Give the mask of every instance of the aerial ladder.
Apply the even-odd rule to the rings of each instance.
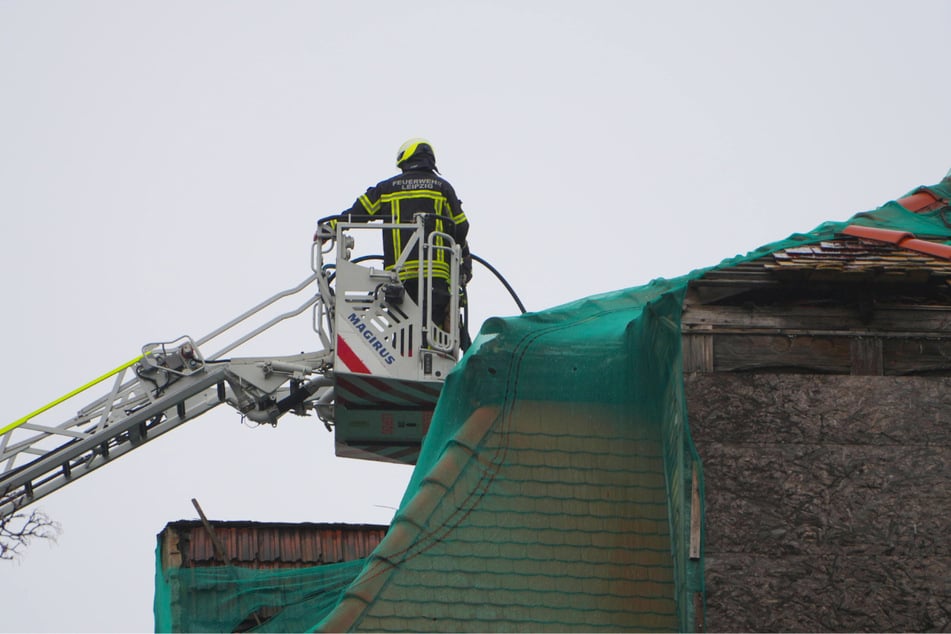
[[[184,335],[172,341],[144,344],[139,356],[0,429],[0,520],[221,404],[228,404],[252,422],[275,425],[283,414],[316,415],[334,435],[337,456],[414,464],[445,379],[458,360],[463,325],[460,310],[460,248],[449,234],[432,230],[422,213],[411,224],[338,222],[332,233],[314,242],[311,251],[311,274],[300,283],[269,298],[198,340]],[[313,352],[273,357],[231,357],[231,352],[287,319],[309,313],[319,347]],[[412,237],[392,269],[367,265],[380,256],[353,256],[357,235],[388,230],[412,230]],[[448,321],[434,324],[426,306],[432,305],[432,275],[437,258],[449,263],[451,296]],[[304,295],[304,302],[241,334],[235,335],[278,303]],[[414,247],[420,260],[417,277],[401,282],[399,275]],[[67,407],[97,389],[104,393],[66,417]],[[405,291],[406,284],[417,284],[418,304]],[[208,347],[223,346],[207,355]]]

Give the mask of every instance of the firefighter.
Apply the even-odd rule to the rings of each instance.
[[[348,209],[336,216],[322,220],[314,237],[316,241],[330,236],[337,221],[364,222],[379,220],[392,223],[413,223],[416,213],[432,214],[434,230],[451,235],[462,250],[461,281],[463,287],[472,277],[472,262],[466,238],[469,225],[452,185],[439,174],[432,145],[426,139],[414,138],[407,141],[399,148],[395,164],[402,172],[371,187]],[[433,306],[430,314],[434,323],[442,325],[448,330],[448,308],[451,298],[449,286],[450,268],[446,251],[437,249],[434,254],[433,273]],[[392,270],[413,230],[388,230],[383,235],[384,269]],[[419,305],[418,287],[415,281],[419,273],[418,247],[414,246],[399,274],[400,280],[405,283],[406,293]],[[437,245],[442,243],[437,237]]]

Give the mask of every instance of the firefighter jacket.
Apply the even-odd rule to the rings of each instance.
[[[383,181],[372,187],[356,200],[352,207],[341,214],[337,219],[353,222],[365,222],[373,220],[381,220],[385,222],[413,224],[416,213],[434,214],[434,224],[430,226],[432,230],[450,235],[462,249],[464,261],[469,262],[469,252],[466,239],[469,225],[452,185],[427,166],[409,166],[400,174]],[[388,270],[394,270],[394,266],[412,235],[412,230],[388,230],[384,230],[384,267]],[[419,245],[414,245],[399,273],[399,277],[402,281],[417,278],[419,270]],[[445,250],[436,249],[434,254],[433,273],[434,277],[450,280],[450,258]],[[441,247],[445,241],[438,235],[434,243]]]

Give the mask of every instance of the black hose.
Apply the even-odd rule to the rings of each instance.
[[[470,254],[472,259],[480,263],[495,275],[498,280],[505,286],[523,314],[527,311],[526,310],[522,302],[514,290],[504,277],[491,265],[484,259],[474,254]]]
[[[508,291],[522,313],[527,312],[522,302],[512,287],[497,269],[496,269],[484,259],[475,254],[470,254],[471,258],[478,262],[494,274],[497,279],[501,282]],[[382,260],[384,256],[378,255],[365,255],[354,258],[351,262],[357,264],[369,260]],[[335,277],[335,273],[329,276],[328,281],[330,281]]]

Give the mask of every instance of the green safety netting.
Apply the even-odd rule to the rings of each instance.
[[[230,631],[259,605],[286,605],[278,625],[267,621],[258,630],[487,631],[692,631],[704,598],[703,557],[690,557],[691,489],[696,486],[703,500],[702,468],[690,437],[682,379],[680,321],[682,301],[688,283],[710,269],[702,269],[675,279],[660,279],[640,287],[595,296],[544,311],[486,321],[472,347],[447,380],[411,481],[386,538],[366,561],[285,573],[224,569],[178,571],[157,579],[156,624],[161,631],[169,622],[169,585],[187,594],[214,585],[235,607],[235,618],[184,621],[181,629]],[[831,239],[850,223],[904,231],[935,241],[951,241],[949,207],[916,215],[893,202],[844,222],[831,222],[718,264],[718,268],[735,265],[785,248]],[[951,198],[951,179],[926,189],[946,200]],[[195,612],[220,614],[219,607],[194,605]]]
[[[155,632],[225,632],[244,631],[267,632],[289,632],[302,631],[327,614],[338,601],[343,590],[349,585],[364,566],[363,560],[294,569],[262,570],[233,566],[171,568],[162,572],[160,545],[156,551],[156,589],[154,599]]]

